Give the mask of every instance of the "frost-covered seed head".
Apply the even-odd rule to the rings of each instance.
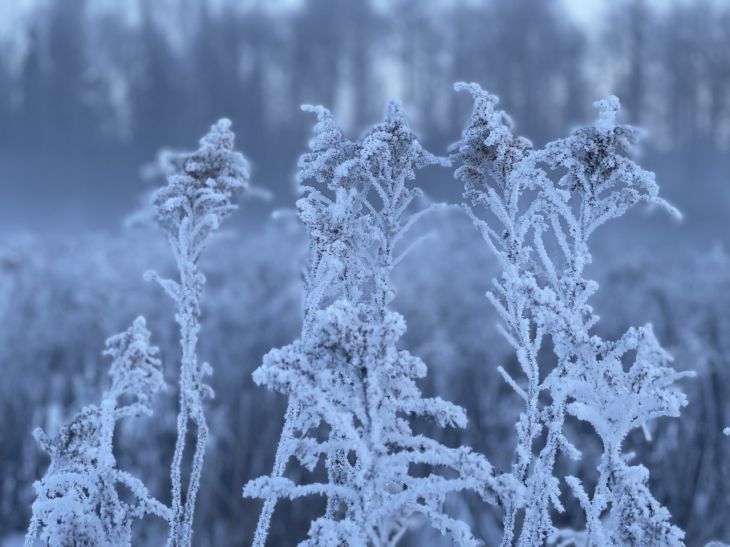
[[[235,194],[248,188],[249,174],[248,163],[240,152],[234,150],[235,135],[231,130],[231,121],[222,119],[211,127],[209,133],[200,140],[199,148],[194,152],[177,156],[175,161],[168,160],[163,171],[167,173],[167,185],[157,191],[154,197],[156,217],[162,228],[174,237],[178,237],[178,231],[183,221],[203,227],[203,234],[195,234],[203,240],[210,231],[217,228],[225,216],[234,208],[233,201]]]
[[[159,352],[157,347],[150,345],[150,333],[146,327],[146,323],[144,317],[138,317],[127,331],[111,337],[107,340],[104,354],[112,358],[110,373],[112,380],[111,392],[115,397],[124,394],[136,397],[141,404],[150,411],[151,398],[159,391],[164,388],[164,382],[161,366],[161,362],[157,356]]]

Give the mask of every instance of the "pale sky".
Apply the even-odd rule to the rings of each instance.
[[[588,27],[595,25],[599,18],[600,13],[606,4],[606,0],[563,0],[563,2],[570,11],[576,21],[583,26]]]

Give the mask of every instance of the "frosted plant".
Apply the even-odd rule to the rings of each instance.
[[[591,367],[576,374],[569,374],[572,386],[568,411],[591,424],[601,439],[604,449],[599,468],[599,478],[592,497],[588,496],[578,478],[569,476],[566,480],[586,514],[586,530],[580,534],[562,531],[556,534],[566,545],[569,537],[577,545],[629,545],[633,546],[656,545],[683,545],[684,532],[669,523],[670,513],[652,497],[647,487],[648,470],[640,465],[628,465],[629,456],[624,456],[621,451],[621,444],[631,430],[643,426],[652,418],[679,415],[680,408],[686,404],[686,398],[671,385],[683,375],[666,366],[670,359],[655,339],[649,326],[636,329],[630,329],[616,343],[596,340],[595,356],[587,355]],[[629,352],[635,352],[635,358],[628,371],[624,371],[624,362]]]
[[[363,198],[366,182],[361,178],[349,177],[345,167],[354,160],[358,149],[357,145],[346,138],[330,112],[321,106],[314,107],[306,105],[302,109],[317,114],[318,121],[314,128],[314,136],[309,144],[311,151],[300,158],[298,180],[302,186],[304,197],[297,201],[299,217],[306,229],[309,239],[309,262],[304,274],[305,292],[303,332],[307,331],[317,309],[341,296],[356,303],[361,297],[361,288],[366,269],[362,258],[356,250],[364,244],[367,231],[366,203]],[[306,181],[312,181],[325,188],[320,190]]]
[[[85,407],[51,439],[40,428],[33,432],[39,444],[51,457],[51,463],[45,476],[34,484],[37,496],[32,508],[32,516],[25,544],[31,546],[38,540],[50,545],[66,546],[131,545],[131,529],[133,522],[147,514],[154,514],[168,521],[170,517],[169,509],[151,496],[142,482],[128,473],[117,468],[113,452],[113,438],[116,421],[122,418],[152,414],[151,399],[164,385],[156,347],[149,345],[149,336],[144,319],[139,317],[128,330],[107,340],[106,354],[112,358],[110,374],[112,378],[111,388],[103,394],[101,405]],[[118,486],[126,487],[132,494],[133,502],[124,501],[118,494]]]
[[[200,142],[199,150],[183,156],[178,155],[161,168],[167,175],[167,184],[154,194],[155,218],[167,235],[178,268],[179,280],[163,279],[153,272],[148,273],[148,278],[156,280],[177,305],[176,320],[179,326],[182,351],[179,385],[179,411],[177,421],[177,437],[171,470],[172,490],[172,518],[168,538],[168,545],[183,546],[191,544],[195,503],[199,486],[208,435],[203,400],[213,392],[203,379],[213,371],[208,363],[198,363],[197,342],[200,325],[200,304],[205,278],[198,268],[198,261],[210,236],[230,212],[237,207],[232,201],[235,194],[247,188],[249,175],[247,162],[241,154],[234,150],[234,136],[228,120],[223,119],[217,122]],[[187,487],[183,501],[182,471],[184,450],[190,422],[196,427],[195,445]]]
[[[360,142],[360,149],[354,160],[342,164],[340,170],[343,176],[363,181],[364,187],[363,200],[370,214],[369,219],[372,224],[368,232],[372,241],[367,249],[360,250],[369,262],[368,269],[371,275],[369,314],[374,320],[383,320],[387,309],[395,294],[392,286],[391,275],[394,268],[420,239],[396,254],[396,248],[403,240],[415,223],[441,204],[436,204],[411,211],[423,192],[418,188],[410,185],[416,176],[416,171],[431,165],[450,166],[449,160],[435,156],[423,149],[409,126],[399,103],[391,102],[388,106],[385,121],[373,128]]]
[[[457,89],[468,89],[475,97],[475,108],[460,142],[453,147],[454,158],[463,164],[454,175],[466,185],[466,197],[492,214],[487,220],[469,211],[477,227],[498,258],[503,271],[490,296],[503,321],[503,332],[517,353],[518,362],[528,384],[524,388],[502,368],[500,372],[526,404],[517,425],[518,439],[512,474],[528,488],[518,545],[542,545],[550,538],[567,538],[552,525],[551,508],[562,511],[559,477],[554,476],[554,466],[559,450],[576,459],[581,453],[565,437],[563,429],[566,411],[592,424],[604,445],[598,488],[591,501],[574,476],[566,479],[586,512],[588,526],[580,541],[590,545],[681,545],[682,532],[668,523],[669,513],[652,498],[646,486],[647,472],[642,466],[628,466],[621,454],[621,445],[628,432],[658,416],[677,416],[686,398],[671,385],[682,376],[665,365],[669,359],[656,342],[649,326],[630,330],[617,342],[606,341],[590,332],[598,320],[588,302],[598,285],[582,276],[586,265],[591,261],[588,240],[593,231],[608,220],[618,217],[640,202],[653,203],[677,212],[659,197],[653,174],[645,171],[625,155],[637,141],[639,130],[614,123],[619,104],[614,96],[595,103],[600,115],[595,125],[577,130],[568,138],[549,143],[544,150],[531,151],[529,143],[512,135],[509,116],[494,109],[498,100],[474,84],[457,84]],[[551,336],[557,365],[541,379],[538,355],[545,335]],[[506,506],[503,545],[513,545],[518,508]],[[635,362],[626,373],[621,361],[629,351],[637,352]],[[556,184],[540,166],[562,173]],[[545,443],[536,453],[535,442],[544,431]],[[550,404],[540,405],[540,393],[548,393]]]
[[[309,146],[311,151],[300,158],[297,178],[305,194],[297,203],[300,219],[307,230],[309,242],[308,263],[304,273],[304,313],[301,339],[307,339],[318,308],[346,294],[355,301],[358,297],[359,278],[364,270],[358,263],[355,239],[364,232],[363,202],[359,196],[361,189],[356,182],[341,176],[338,170],[341,164],[352,159],[356,145],[346,138],[329,111],[322,107],[302,106],[303,110],[315,113],[318,119]],[[271,476],[272,480],[283,476],[288,462],[298,447],[297,437],[307,430],[296,426],[300,419],[301,405],[297,392],[287,393],[289,402]],[[273,491],[266,497],[254,536],[254,546],[264,546],[268,534],[270,523],[278,496]],[[305,183],[310,180],[326,187],[321,190]]]
[[[518,364],[527,381],[526,388],[521,387],[501,366],[499,371],[525,402],[525,410],[521,413],[517,426],[518,439],[512,474],[519,481],[524,483],[533,460],[532,446],[544,427],[538,402],[541,389],[538,355],[542,342],[544,331],[535,309],[536,294],[541,290],[535,275],[530,245],[528,240],[539,204],[534,201],[526,205],[521,202],[529,191],[535,188],[535,178],[529,170],[521,168],[521,163],[533,151],[529,140],[512,135],[512,120],[502,111],[495,109],[498,99],[482,90],[477,84],[455,84],[455,89],[468,91],[474,96],[475,104],[471,117],[460,141],[452,147],[452,158],[462,164],[455,170],[455,177],[465,184],[465,197],[476,207],[483,208],[493,216],[488,220],[481,219],[467,207],[468,213],[498,260],[502,270],[501,276],[493,280],[494,290],[487,295],[501,316],[503,333],[516,351]],[[517,505],[509,502],[505,506],[503,545],[512,545]]]
[[[553,415],[559,415],[565,410],[591,424],[602,441],[604,451],[599,469],[599,479],[591,501],[575,478],[569,478],[569,484],[586,512],[587,523],[585,545],[683,545],[684,532],[669,523],[669,513],[651,495],[647,487],[648,471],[641,466],[629,466],[621,453],[621,445],[630,431],[638,427],[645,428],[648,420],[663,416],[677,417],[687,398],[672,384],[691,373],[678,373],[666,365],[671,359],[661,348],[649,326],[630,330],[616,342],[606,341],[589,331],[599,321],[588,302],[599,286],[583,277],[584,268],[592,260],[588,241],[591,234],[606,221],[619,217],[638,203],[656,204],[679,217],[678,212],[660,197],[653,173],[644,170],[627,156],[638,141],[641,132],[634,127],[616,124],[615,118],[620,106],[617,97],[611,96],[595,103],[600,115],[594,125],[576,130],[570,137],[553,142],[535,154],[534,159],[563,174],[556,183],[540,172],[540,198],[546,223],[535,223],[535,242],[540,268],[556,299],[542,302],[559,365],[546,377],[545,384],[553,397]],[[549,224],[558,247],[551,254],[542,239]],[[637,355],[628,370],[623,369],[629,351]]]
[[[332,430],[326,441],[318,441],[314,435],[301,436],[294,455],[311,470],[334,449],[344,450],[346,457],[338,462],[341,468],[334,482],[298,485],[286,478],[263,477],[246,485],[246,496],[265,496],[271,493],[292,498],[316,494],[335,497],[342,505],[313,523],[307,545],[340,545],[345,537],[349,545],[393,545],[404,531],[410,516],[420,512],[438,529],[452,534],[458,543],[464,545],[478,545],[465,524],[443,514],[441,506],[448,493],[473,490],[492,502],[503,487],[486,459],[467,448],[449,448],[411,431],[407,416],[413,413],[433,418],[442,426],[464,427],[467,418],[461,408],[441,400],[423,398],[414,381],[425,374],[425,364],[405,351],[398,351],[394,346],[406,327],[401,316],[388,311],[382,323],[367,322],[359,315],[357,309],[343,300],[317,313],[310,336],[268,354],[254,377],[257,382],[282,393],[296,392],[304,410],[298,413],[295,428],[306,432],[315,429],[324,421]],[[454,477],[433,473],[423,477],[411,476],[409,465],[425,464],[457,471]]]
[[[419,168],[442,161],[424,151],[409,128],[397,102],[389,105],[386,119],[356,143],[345,141],[328,112],[319,109],[318,136],[311,142],[315,152],[304,157],[302,173],[328,185],[336,196],[350,196],[341,210],[330,200],[323,210],[321,195],[311,190],[300,205],[300,213],[311,234],[326,233],[328,237],[311,236],[310,276],[321,281],[312,269],[327,252],[316,242],[333,241],[336,248],[348,251],[331,266],[340,273],[339,300],[322,308],[305,307],[305,329],[300,340],[266,355],[262,366],[254,374],[255,381],[298,401],[298,411],[287,416],[291,425],[287,455],[293,455],[311,471],[324,459],[328,482],[298,485],[279,473],[250,482],[244,489],[244,496],[268,498],[322,495],[328,498],[326,514],[312,523],[305,545],[395,545],[413,514],[423,514],[436,529],[451,534],[460,545],[479,545],[466,524],[445,514],[442,506],[448,493],[472,490],[493,503],[517,494],[511,480],[500,477],[484,457],[464,447],[450,448],[411,430],[409,416],[418,415],[434,419],[441,426],[465,427],[466,417],[462,408],[437,398],[423,398],[415,382],[427,372],[423,361],[396,347],[406,327],[402,317],[388,309],[394,294],[390,276],[401,255],[395,255],[395,247],[423,212],[407,213],[420,191],[409,186]],[[311,222],[313,218],[330,219],[329,215],[313,215],[312,211],[346,211],[347,229],[332,230],[330,222]],[[424,476],[411,474],[413,465],[426,465],[431,471]],[[324,440],[316,434],[324,424],[327,434]],[[309,302],[313,284],[308,283],[305,301]],[[266,536],[256,538],[256,544],[262,544]]]

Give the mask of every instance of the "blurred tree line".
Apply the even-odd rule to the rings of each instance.
[[[455,80],[477,81],[500,97],[517,122],[519,132],[541,143],[590,118],[590,102],[609,92],[620,95],[631,121],[651,129],[655,166],[680,157],[694,177],[699,166],[710,174],[718,170],[707,159],[722,155],[730,144],[730,4],[708,0],[660,4],[644,0],[621,0],[596,9],[594,20],[579,27],[559,0],[298,0],[208,0],[141,1],[57,0],[39,4],[17,24],[15,47],[6,47],[0,66],[0,159],[6,166],[6,176],[30,188],[45,189],[53,195],[93,187],[101,210],[107,211],[119,197],[127,208],[138,191],[135,171],[161,146],[187,146],[215,117],[228,116],[235,122],[241,148],[254,162],[256,179],[286,200],[295,159],[306,138],[308,120],[297,111],[301,103],[329,104],[355,131],[377,118],[388,96],[401,96],[428,146],[438,151],[456,138],[469,105],[450,90]],[[43,157],[43,165],[27,171],[29,159]],[[666,170],[676,176],[675,164]]]

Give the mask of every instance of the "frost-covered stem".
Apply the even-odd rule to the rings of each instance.
[[[173,248],[178,250],[177,262],[179,270],[181,288],[176,319],[179,326],[182,354],[180,374],[179,412],[177,420],[178,432],[171,470],[173,502],[172,502],[174,525],[170,529],[167,545],[191,545],[194,510],[207,443],[208,429],[202,405],[200,372],[197,360],[197,344],[200,327],[200,297],[204,280],[195,263],[195,257],[189,246],[189,238],[185,230],[188,225],[184,224],[180,228],[180,234]],[[193,458],[184,503],[182,499],[182,466],[188,425],[191,421],[196,427],[196,437]],[[193,216],[190,224],[195,225]]]
[[[503,225],[507,238],[507,253],[492,246],[493,250],[501,256],[504,267],[504,276],[508,281],[501,289],[506,296],[507,326],[508,332],[516,343],[517,357],[527,381],[525,408],[517,427],[519,432],[512,471],[514,477],[522,483],[526,480],[528,470],[534,459],[532,447],[541,430],[539,405],[540,385],[539,365],[537,359],[537,352],[541,343],[538,325],[526,313],[525,290],[529,290],[522,280],[527,273],[521,266],[519,259],[525,252],[523,240],[516,238],[516,227],[520,222],[517,204],[520,191],[520,181],[511,180],[507,204],[501,203],[502,208],[508,212],[507,222]],[[511,546],[514,539],[514,529],[518,506],[506,506],[503,521],[503,537],[501,546]],[[497,302],[497,295],[491,294],[492,301]],[[497,213],[492,206],[492,213]]]
[[[528,505],[525,512],[534,518],[526,518],[518,543],[519,547],[529,547],[544,542],[553,528],[549,517],[550,489],[545,479],[552,477],[558,450],[564,447],[563,429],[566,412],[567,393],[558,386],[546,386],[551,394],[554,401],[543,411],[548,418],[547,425],[548,429],[545,445],[535,460],[532,475],[528,482]],[[558,365],[550,376],[558,383],[570,373],[569,368],[584,366],[581,356],[594,351],[591,346],[585,318],[576,295],[585,285],[582,275],[585,264],[582,253],[577,250],[587,248],[583,230],[575,231],[574,252],[569,258],[565,276],[554,279],[549,283],[562,306],[560,320],[561,335],[569,342],[567,352],[558,351]],[[584,218],[583,210],[580,218]]]
[[[202,402],[199,393],[194,393],[191,398],[196,401],[191,405],[193,409],[191,416],[192,420],[196,427],[197,433],[195,441],[195,447],[189,484],[185,502],[185,507],[183,519],[185,523],[184,534],[184,545],[190,545],[192,541],[193,523],[196,499],[200,483],[209,432],[205,415],[202,409]]]
[[[277,478],[282,477],[285,471],[287,461],[291,454],[286,442],[294,435],[293,424],[294,417],[298,414],[298,403],[294,397],[290,397],[285,415],[284,424],[279,443],[278,443],[271,477]],[[253,541],[253,547],[262,547],[265,545],[278,496],[273,495],[266,498],[257,523]]]
[[[182,461],[187,431],[188,414],[187,405],[187,397],[181,390],[179,396],[179,410],[177,418],[177,436],[173,458],[171,466],[172,488],[172,516],[171,523],[168,534],[168,545],[177,545],[182,516],[182,482],[180,477],[182,465]]]
[[[618,472],[627,467],[621,456],[620,447],[607,438],[602,440],[604,447],[600,465],[598,466],[599,476],[593,495],[589,505],[586,509],[586,532],[588,536],[587,540],[589,545],[597,544],[602,534],[601,515],[605,508],[607,500]]]
[[[388,306],[393,298],[393,290],[391,277],[394,265],[394,250],[395,240],[399,232],[400,224],[398,216],[393,210],[391,204],[387,204],[380,213],[377,219],[381,230],[381,240],[377,248],[377,256],[374,275],[375,286],[373,310],[374,319],[380,322],[384,321]],[[394,187],[404,189],[404,181],[400,181]],[[401,194],[399,193],[392,197],[396,203],[400,200]]]
[[[560,437],[564,413],[564,401],[560,405],[552,405],[559,413],[552,422],[548,423],[548,431],[546,443],[535,460],[530,474],[526,480],[527,489],[526,496],[525,516],[517,546],[522,547],[531,547],[544,544],[550,530],[551,524],[549,515],[550,489],[547,479],[552,477],[553,467],[557,453],[556,439]]]
[[[540,390],[539,366],[537,360],[537,350],[539,346],[539,339],[533,339],[530,333],[537,330],[537,326],[530,318],[525,316],[524,302],[519,296],[521,291],[503,287],[508,296],[506,310],[510,316],[507,326],[508,332],[516,342],[516,347],[519,362],[527,380],[527,388],[525,392],[525,409],[517,425],[519,434],[515,451],[515,460],[512,467],[513,476],[524,484],[528,470],[533,460],[532,446],[541,429],[540,424],[540,411],[538,402]],[[501,546],[511,546],[514,539],[514,528],[518,507],[512,505],[506,507],[503,519],[503,537]],[[515,255],[504,256],[506,264],[505,276],[512,281],[511,285],[520,284],[520,279],[525,272],[521,272]],[[514,231],[507,228],[511,246],[517,244],[512,242]],[[511,217],[512,224],[517,220]]]
[[[101,441],[100,459],[104,459],[113,467],[115,463],[112,448],[115,422],[116,396],[111,394],[105,393],[100,405],[101,421],[100,433],[99,434]]]
[[[306,338],[310,333],[315,316],[315,311],[320,308],[321,300],[331,281],[327,273],[327,254],[323,249],[313,248],[310,251],[309,278],[312,282],[304,296],[304,313],[302,321],[302,339]],[[280,478],[284,476],[287,463],[292,454],[290,442],[296,432],[294,428],[294,422],[300,411],[300,403],[293,392],[289,397],[287,408],[284,418],[284,423],[275,455],[273,468],[270,477],[275,478]],[[264,547],[270,528],[271,521],[279,496],[274,493],[265,499],[257,524],[253,541],[253,547]],[[327,513],[334,511],[334,496],[328,496],[327,503]],[[331,466],[329,457],[327,468],[329,475]]]
[[[542,332],[533,315],[533,305],[535,287],[526,236],[532,224],[534,213],[532,204],[522,211],[520,199],[531,183],[529,170],[520,170],[520,164],[533,149],[528,140],[513,136],[511,120],[505,113],[496,109],[498,99],[483,90],[476,84],[456,83],[455,90],[467,90],[474,98],[474,107],[467,128],[463,131],[461,140],[451,147],[453,158],[462,164],[454,176],[465,184],[465,197],[471,201],[472,207],[487,210],[490,221],[482,219],[468,205],[463,206],[497,259],[502,269],[501,276],[493,281],[495,290],[487,294],[501,318],[503,333],[516,352],[518,363],[527,381],[526,388],[521,387],[502,367],[499,372],[524,401],[525,407],[516,426],[518,437],[512,469],[512,476],[523,484],[534,459],[533,445],[541,430],[539,396],[541,389],[537,356],[542,340]],[[511,546],[514,540],[514,530],[518,507],[515,500],[507,500],[503,520],[503,547]]]
[[[539,431],[539,411],[537,401],[537,390],[533,386],[539,384],[539,378],[536,382],[528,376],[528,386],[525,416],[526,428],[526,434],[519,437],[513,469],[514,476],[522,483],[526,481],[527,471],[533,459],[532,447]],[[511,546],[514,540],[514,528],[517,514],[519,507],[511,503],[505,507],[505,513],[503,519],[503,537],[501,545],[505,547]]]

